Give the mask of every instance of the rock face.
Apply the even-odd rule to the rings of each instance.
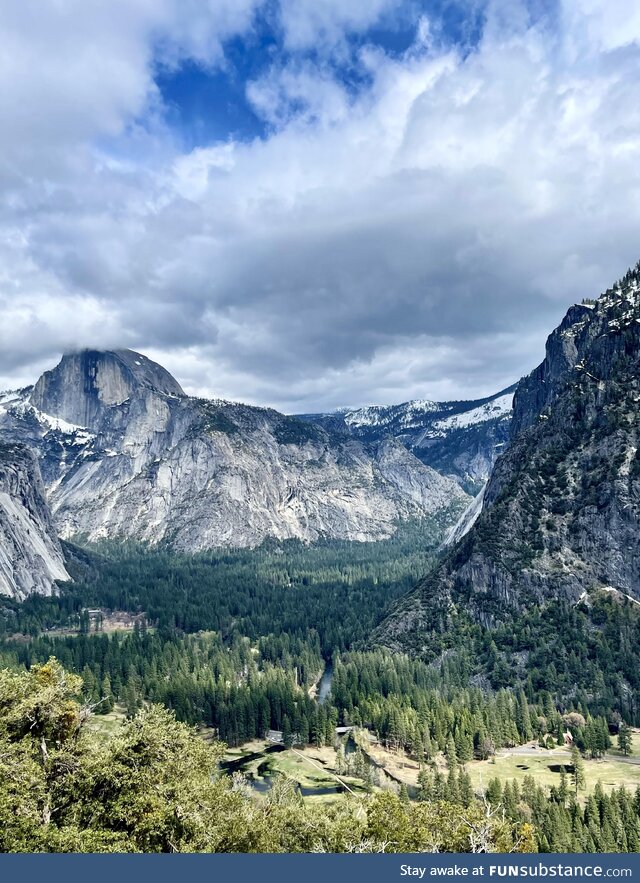
[[[62,551],[48,509],[36,459],[25,446],[14,444],[0,444],[0,595],[9,595],[21,599],[33,592],[52,594],[55,581],[70,579],[65,569]]]
[[[180,551],[196,551],[218,546],[255,546],[268,537],[311,541],[324,537],[357,540],[378,540],[392,535],[399,520],[457,513],[469,500],[457,484],[424,465],[394,439],[365,443],[271,410],[189,397],[165,370],[139,354],[127,351],[103,352],[86,351],[65,356],[57,367],[43,375],[33,388],[0,395],[0,436],[28,444],[38,455],[50,505],[59,534],[65,538],[132,538],[150,543],[167,542]]]
[[[390,437],[396,438],[425,464],[454,479],[469,493],[477,494],[486,482],[497,458],[504,449],[509,438],[514,386],[490,397],[474,401],[442,402],[419,400],[393,406],[372,406],[359,409],[344,409],[328,414],[301,415],[301,419],[316,423],[328,429],[366,441],[374,441]]]
[[[640,264],[595,302],[572,307],[559,327],[548,337],[545,361],[518,385],[515,396],[511,443],[494,468],[485,492],[483,510],[467,534],[454,546],[442,562],[399,606],[378,633],[379,639],[392,646],[420,646],[428,629],[441,629],[461,609],[488,625],[528,606],[559,596],[575,602],[593,589],[609,588],[640,600],[640,423],[637,415],[640,401]]]
[[[56,369],[44,373],[37,382],[30,396],[30,402],[36,409],[72,424],[98,432],[102,427],[109,428],[116,413],[126,419],[129,415],[129,407],[116,411],[116,407],[131,403],[135,404],[157,394],[180,397],[185,395],[180,386],[166,370],[140,354],[125,350],[104,353],[88,350],[65,356]]]
[[[486,489],[486,484],[483,489],[471,502],[461,515],[459,519],[447,533],[443,545],[443,549],[454,545],[462,539],[471,529],[479,517],[482,511]]]

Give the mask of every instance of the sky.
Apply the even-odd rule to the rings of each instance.
[[[534,368],[543,356],[545,339],[571,303],[602,293],[640,257],[640,5],[623,0],[109,0],[0,0],[0,389],[27,385],[69,350],[85,347],[137,349],[167,367],[189,393],[272,406],[289,413],[410,400],[474,398],[500,390]]]

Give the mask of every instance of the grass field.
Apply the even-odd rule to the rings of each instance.
[[[549,750],[532,747],[534,743],[530,743],[527,754],[501,752],[493,759],[486,761],[473,761],[466,764],[474,789],[479,792],[485,789],[491,779],[497,777],[502,781],[521,780],[527,775],[532,775],[537,783],[544,786],[559,785],[561,766],[570,767],[570,752],[561,748]],[[597,783],[601,782],[606,792],[623,785],[631,791],[640,785],[640,730],[633,733],[632,753],[628,759],[623,758],[619,751],[613,747],[605,759],[597,760],[584,759],[586,788],[579,794],[583,797],[593,791]],[[378,763],[382,764],[389,773],[409,786],[416,785],[419,771],[419,764],[403,754],[389,751],[374,743],[368,750]],[[437,764],[446,772],[444,759],[440,757]]]
[[[296,781],[306,799],[327,802],[343,799],[336,776],[336,751],[331,747],[318,748],[312,747],[268,752],[273,744],[262,740],[255,740],[238,748],[227,749],[224,760],[237,761],[247,758],[240,771],[255,785],[257,791],[266,790],[271,776],[281,773]],[[492,759],[485,761],[473,761],[466,764],[474,789],[479,792],[485,789],[492,778],[498,777],[501,781],[522,780],[529,774],[539,784],[545,787],[560,784],[560,772],[563,765],[569,773],[570,753],[564,748],[546,750],[530,744],[518,749],[501,751]],[[633,791],[640,785],[640,729],[633,732],[631,756],[625,760],[615,747],[601,760],[584,759],[586,788],[579,793],[582,799],[591,792],[599,781],[607,792],[622,785]],[[366,748],[372,758],[395,779],[406,783],[410,788],[418,783],[419,763],[401,753],[391,752],[374,742]],[[107,715],[96,715],[89,720],[89,727],[107,738],[115,734],[125,718],[124,709],[118,706]],[[364,794],[367,790],[363,781],[353,776],[339,776],[357,794]],[[205,740],[211,740],[212,732],[203,728],[202,735]],[[438,765],[445,769],[443,758],[438,758]]]
[[[475,789],[482,790],[492,778],[497,777],[502,781],[515,779],[521,781],[527,775],[533,776],[537,784],[545,786],[559,785],[561,768],[565,766],[568,772],[570,765],[569,753],[560,749],[548,751],[541,748],[539,755],[527,755],[509,754],[496,756],[493,760],[468,763],[467,768]],[[590,794],[599,780],[606,791],[624,784],[629,790],[634,790],[640,783],[640,762],[633,764],[611,757],[600,760],[584,759],[586,787],[582,794]]]
[[[87,725],[89,729],[107,738],[115,734],[122,724],[125,719],[125,711],[123,707],[116,705],[113,711],[103,715],[94,715],[88,720]]]
[[[366,790],[363,782],[352,776],[341,776],[337,779],[335,767],[337,755],[334,749],[329,747],[319,748],[309,746],[305,747],[268,753],[271,743],[263,741],[254,741],[239,748],[229,749],[225,755],[225,760],[232,761],[248,758],[241,771],[250,781],[254,781],[258,786],[267,785],[269,777],[280,773],[297,782],[305,798],[315,801],[329,802],[342,799],[344,794],[339,792],[341,779],[355,794],[365,794]]]

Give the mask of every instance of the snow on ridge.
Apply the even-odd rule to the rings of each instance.
[[[340,409],[334,413],[343,415],[347,425],[356,427],[385,425],[399,417],[399,422],[403,425],[407,425],[419,415],[440,410],[442,406],[438,403],[430,400],[413,400],[400,405],[368,406],[357,409]]]
[[[387,408],[376,406],[367,406],[354,411],[346,412],[345,417],[345,422],[350,426],[374,426],[384,424],[389,422],[389,415],[383,415],[383,411],[387,411]]]
[[[10,407],[16,405],[24,404],[31,389],[32,388],[28,387],[24,389],[20,389],[0,391],[0,408],[6,410]]]
[[[418,399],[395,405],[369,405],[358,408],[350,407],[340,407],[328,412],[323,412],[306,416],[318,418],[341,417],[348,426],[356,429],[371,428],[395,427],[395,431],[403,432],[415,429],[424,429],[426,438],[444,437],[448,432],[507,415],[512,411],[514,393],[510,392],[498,396],[480,405],[463,410],[458,410],[471,403],[461,402],[441,402],[425,399]],[[447,412],[456,411],[450,416],[444,416]],[[425,420],[431,413],[434,417]],[[435,415],[441,415],[437,421]]]
[[[47,427],[47,431],[56,431],[68,436],[72,436],[74,440],[74,444],[85,444],[94,439],[95,435],[87,430],[87,428],[67,422],[61,418],[52,416],[41,411],[34,406],[29,404],[27,400],[18,398],[18,399],[8,403],[11,413],[20,416],[32,415],[42,426]]]
[[[436,421],[433,425],[433,430],[445,432],[468,427],[472,425],[484,422],[508,415],[513,409],[514,392],[511,392],[470,410]]]

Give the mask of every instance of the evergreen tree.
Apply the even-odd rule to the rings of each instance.
[[[574,747],[571,752],[571,780],[575,795],[577,796],[579,790],[585,787],[585,775],[584,764],[579,751],[577,747]]]
[[[446,746],[445,754],[448,767],[451,771],[457,769],[458,760],[455,743],[452,735],[450,735],[447,741]]]
[[[632,749],[632,735],[630,727],[623,721],[620,725],[617,738],[617,744],[619,749],[624,756],[630,756]]]
[[[521,742],[526,742],[532,739],[533,733],[528,702],[524,690],[520,689],[517,700],[516,711],[516,724],[519,734]]]

